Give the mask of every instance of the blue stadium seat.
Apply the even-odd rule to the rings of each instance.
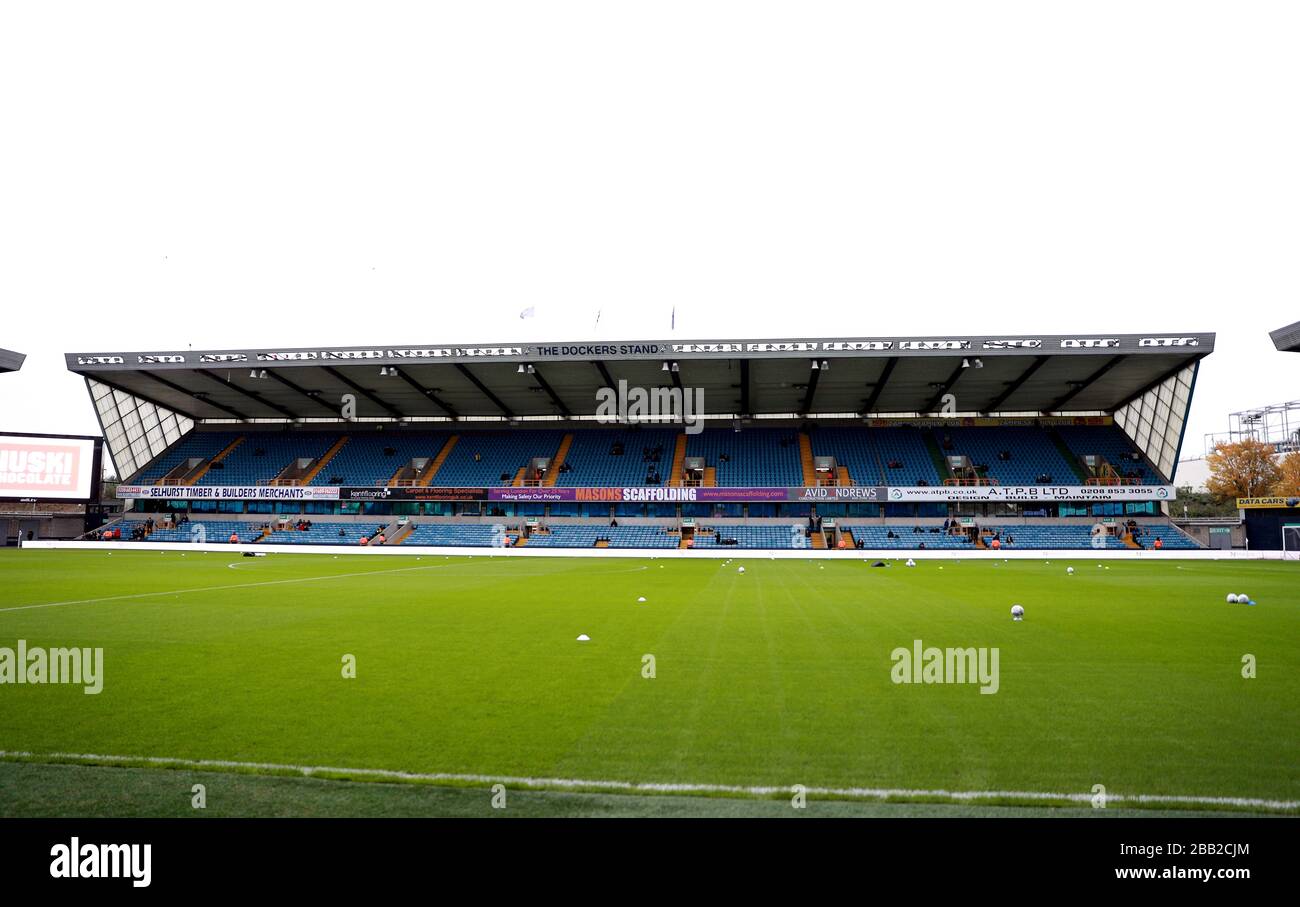
[[[797,429],[780,428],[748,428],[739,432],[726,429],[708,429],[693,435],[687,435],[686,457],[705,457],[707,465],[715,468],[718,487],[801,486],[803,478]]]
[[[677,432],[669,429],[587,429],[573,432],[574,438],[564,460],[565,469],[558,474],[555,485],[565,487],[668,485],[671,480],[671,469]],[[648,479],[656,470],[661,480],[657,483],[649,483]],[[652,455],[658,449],[658,461],[647,461],[647,449]],[[618,455],[611,453],[617,443],[622,445],[623,453]]]
[[[310,482],[313,486],[333,485],[379,486],[387,484],[397,472],[417,458],[435,459],[450,436],[445,432],[395,432],[350,434],[347,442]]]

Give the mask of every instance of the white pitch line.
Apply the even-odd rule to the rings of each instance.
[[[442,773],[419,773],[391,770],[180,758],[63,753],[38,753],[0,750],[0,761],[98,765],[137,764],[178,769],[225,771],[236,770],[299,774],[303,776],[334,775],[405,782],[476,784],[501,783],[527,789],[596,790],[632,793],[724,794],[761,797],[792,793],[792,786],[748,786],[696,783],[633,782],[589,779],[518,777],[499,775]],[[1032,791],[956,791],[925,789],[805,787],[805,793],[823,797],[882,800],[896,799],[965,802],[995,799],[1091,803],[1093,793],[1059,793]],[[1106,794],[1106,805],[1120,803],[1225,806],[1289,811],[1300,809],[1300,802],[1251,798],[1174,795],[1131,795]]]

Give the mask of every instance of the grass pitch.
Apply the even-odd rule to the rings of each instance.
[[[810,788],[810,799],[861,796],[941,802],[957,791],[989,804],[1048,805],[1104,785],[1109,795],[1204,798],[1181,808],[1273,809],[1250,803],[1213,804],[1208,798],[1300,802],[1300,565],[1274,562],[1097,562],[1051,555],[1035,561],[920,561],[917,567],[872,568],[860,560],[669,560],[316,556],[279,553],[255,559],[195,552],[0,551],[0,645],[103,647],[104,687],[98,696],[74,686],[0,685],[0,746],[5,760],[140,765],[151,778],[214,768],[260,777],[325,766],[318,776],[393,781],[390,771],[436,787],[476,788],[473,808],[486,811],[491,783],[591,792],[615,803],[641,804],[654,785],[716,786],[715,794],[788,800],[793,784]],[[999,692],[982,696],[976,685],[904,685],[891,682],[891,652],[921,639],[925,646],[999,648]],[[37,813],[33,798],[3,797],[18,772],[51,802],[69,802],[67,770],[0,765],[0,815]],[[84,809],[93,814],[171,814],[146,800],[100,798]],[[527,794],[537,811],[573,814],[572,801]],[[260,814],[252,781],[241,786],[249,814]],[[1258,606],[1228,605],[1227,593],[1249,592]],[[433,799],[427,809],[461,815],[449,800]],[[1242,658],[1255,657],[1258,677],[1242,678]],[[345,654],[356,657],[356,679],[342,677]],[[268,780],[291,801],[299,787]],[[1025,605],[1026,621],[1010,620],[1012,603]],[[654,655],[655,678],[643,677],[645,655]]]

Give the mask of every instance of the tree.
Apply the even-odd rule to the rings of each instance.
[[[1210,475],[1206,482],[1206,489],[1219,500],[1240,497],[1258,497],[1270,494],[1280,478],[1281,473],[1274,459],[1276,452],[1272,445],[1252,438],[1247,438],[1239,442],[1218,444],[1207,457]]]
[[[1281,497],[1300,497],[1300,451],[1294,451],[1284,456],[1279,465],[1279,478],[1273,487],[1272,494]]]

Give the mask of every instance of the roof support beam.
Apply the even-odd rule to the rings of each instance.
[[[207,369],[196,369],[195,372],[254,401],[279,413],[289,419],[297,419],[297,415],[290,410],[268,400],[258,393],[247,390]]]
[[[1061,397],[1052,402],[1043,412],[1047,413],[1060,411],[1062,407],[1089,386],[1127,358],[1123,355],[1116,355],[1081,382],[1079,382],[1069,391]]]
[[[886,385],[899,361],[899,357],[895,356],[888,359],[880,376],[876,382],[870,395],[863,405],[861,415],[866,416],[872,413]]]
[[[1014,380],[993,400],[989,403],[983,411],[985,415],[989,413],[998,411],[1000,407],[1036,373],[1041,367],[1049,361],[1050,357],[1046,356],[1040,356],[1035,358],[1033,362],[1019,377]]]
[[[965,370],[971,366],[959,363],[954,370],[933,396],[919,412],[926,413],[936,412],[944,397],[949,394]]]
[[[811,367],[810,373],[804,398],[799,411],[799,415],[806,416],[811,410],[814,397],[819,380],[821,370],[817,367]]]
[[[327,404],[319,392],[308,391],[283,376],[273,369],[264,370],[267,378],[274,380],[297,393],[337,418],[340,414],[339,410]]]
[[[561,415],[567,418],[571,415],[570,411],[543,376],[540,370],[534,364],[530,373],[537,383],[549,397],[559,411]]]
[[[509,409],[488,387],[463,364],[456,363],[455,368],[469,381],[504,415],[508,418],[513,418],[514,414]]]
[[[592,363],[598,370],[604,382],[604,386],[612,389],[617,386],[611,375],[607,367],[603,361],[597,360]]]
[[[424,387],[404,371],[397,367],[390,366],[390,373],[394,373],[436,406],[443,410],[450,418],[454,420],[459,418],[458,414],[451,406],[440,399],[433,390]]]
[[[750,359],[740,359],[740,414],[745,417],[751,416],[751,400]]]
[[[670,364],[670,374],[671,380],[675,388],[684,392],[684,388],[679,371],[680,366],[678,364],[678,369],[673,369]]]
[[[150,371],[140,371],[145,375],[161,385],[184,395],[188,398],[195,398],[204,404],[242,421],[248,421],[250,417],[231,407],[223,405],[209,399],[206,393],[193,391],[183,387]],[[130,390],[122,388],[105,381],[96,375],[88,375],[91,379],[123,391],[175,411],[180,412],[176,407],[154,401]],[[196,421],[202,421],[197,417],[183,413]]]
[[[332,366],[322,366],[323,371],[368,400],[378,406],[390,415],[398,419],[405,419],[404,414],[369,390],[362,387]]]

